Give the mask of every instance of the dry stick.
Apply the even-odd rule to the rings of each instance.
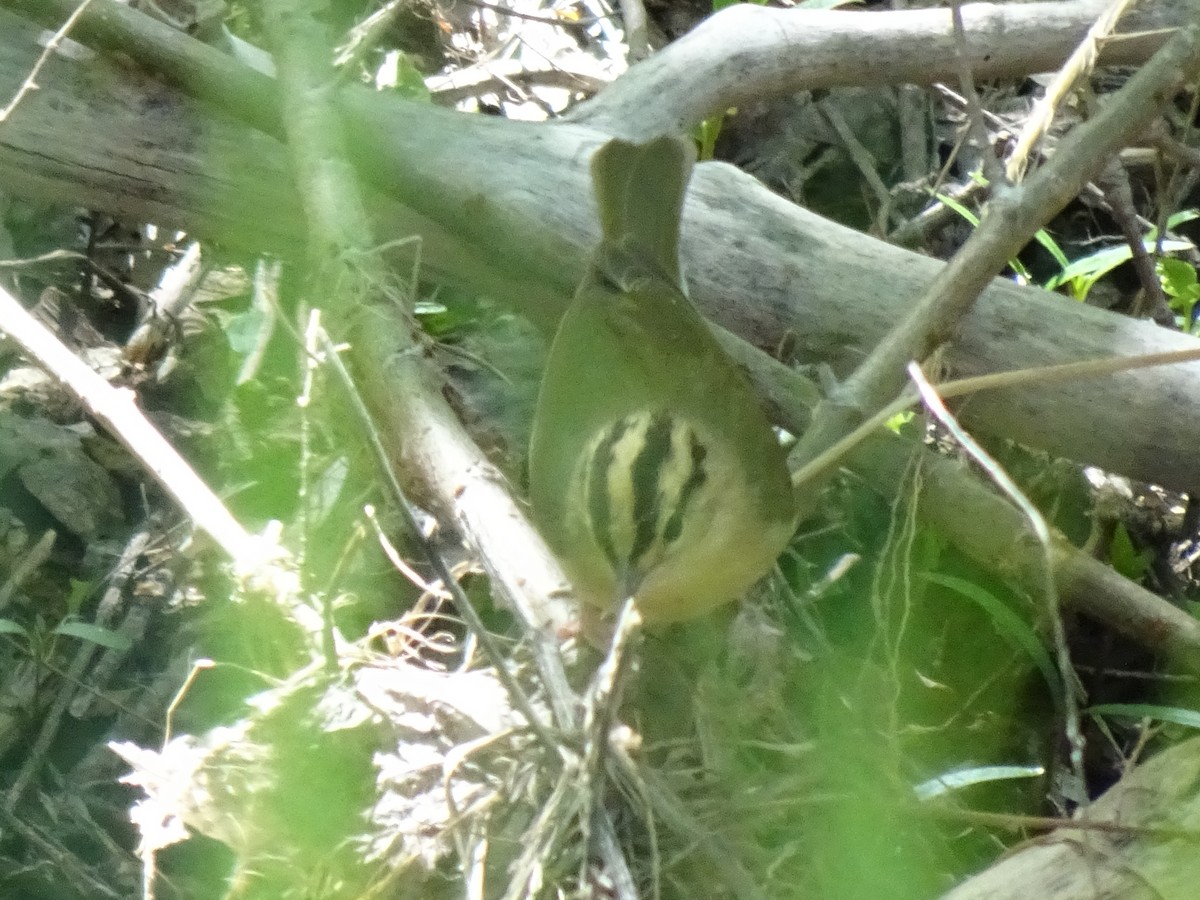
[[[953,329],[1006,260],[1015,255],[1052,216],[1070,202],[1116,150],[1133,140],[1152,120],[1163,103],[1180,89],[1200,66],[1200,23],[1193,22],[1181,31],[1107,103],[1093,120],[1075,129],[1062,142],[1056,155],[1022,185],[998,192],[982,222],[951,262],[941,271],[909,315],[883,340],[879,342],[862,366],[815,411],[813,423],[800,442],[797,453],[803,463],[816,458],[861,423],[870,410],[883,406],[902,389],[904,367],[910,359],[923,359],[952,336]]]
[[[879,208],[875,216],[874,226],[878,234],[883,235],[887,233],[892,204],[891,193],[878,172],[878,162],[867,148],[858,138],[836,105],[823,100],[816,104],[817,112],[834,132],[841,143],[843,149],[859,171],[863,179],[879,204]]]
[[[1138,217],[1128,173],[1119,158],[1113,158],[1097,178],[1097,186],[1103,193],[1110,211],[1131,251],[1133,264],[1141,285],[1141,294],[1130,314],[1139,319],[1148,312],[1151,318],[1160,324],[1169,325],[1174,324],[1174,317],[1157,271],[1155,261],[1147,250]],[[1161,252],[1161,241],[1164,235],[1160,232],[1157,254]]]
[[[278,301],[278,289],[282,272],[282,260],[260,257],[256,262],[250,299],[251,311],[260,318],[261,323],[256,331],[253,349],[245,355],[236,377],[235,384],[240,387],[252,380],[261,368],[280,319],[280,307]]]
[[[605,763],[611,751],[613,727],[642,634],[642,620],[633,596],[623,602],[608,652],[592,679],[586,696],[583,721],[584,747],[582,774],[584,782],[585,810],[580,817],[585,846],[590,846],[594,839],[599,850],[604,850],[609,841],[615,840],[615,830],[608,812],[602,803]],[[617,864],[612,873],[621,900],[636,900],[633,877],[619,848],[615,845],[608,848]],[[580,883],[586,883],[586,872],[589,862],[585,857],[581,862]],[[598,833],[592,835],[593,823]]]
[[[490,93],[499,93],[515,85],[522,93],[536,87],[557,88],[582,93],[595,94],[608,83],[585,73],[562,68],[542,70],[532,70],[518,60],[490,60],[426,80],[426,85],[438,104],[448,106],[467,98],[478,98]]]
[[[311,309],[308,316],[308,323],[304,331],[304,368],[301,380],[301,388],[296,404],[299,411],[299,474],[297,492],[299,554],[302,560],[310,560],[310,537],[313,526],[310,511],[314,506],[311,474],[314,468],[312,445],[312,405],[319,360],[318,348],[324,333],[320,319],[321,309]],[[335,626],[332,591],[327,590],[319,596],[322,620],[321,647],[327,676],[334,677],[338,670],[337,631]],[[314,595],[309,577],[308,566],[300,570],[301,587],[305,594]]]
[[[38,88],[37,81],[37,74],[58,49],[77,20],[82,16],[92,0],[83,0],[45,44],[43,51],[36,63],[9,103],[0,109],[0,123],[6,122],[25,96]]]
[[[1134,824],[1125,824],[1119,821],[1098,821],[1084,818],[1072,819],[1004,813],[967,809],[946,803],[934,803],[913,808],[915,814],[926,814],[959,824],[971,824],[989,828],[1000,828],[1015,832],[1043,831],[1050,832],[1092,832],[1107,833],[1122,836],[1141,836],[1168,841],[1186,841],[1192,843],[1200,841],[1200,833],[1196,829]],[[1119,781],[1111,790],[1121,790]]]
[[[448,570],[441,556],[418,528],[411,506],[391,466],[391,460],[377,430],[373,427],[371,414],[327,335],[323,335],[323,352],[346,391],[358,419],[363,426],[375,455],[412,532],[425,549],[428,560],[438,578],[453,597],[457,606],[493,662],[510,693],[520,689],[509,685],[510,676],[493,639],[458,582]],[[530,634],[539,669],[560,726],[565,729],[572,729],[577,725],[576,700],[563,673],[561,659],[538,629],[531,629]],[[596,828],[597,848],[616,877],[623,882],[622,873],[628,874],[629,866],[619,851],[614,824],[603,806],[595,806],[594,817],[584,818],[585,823]],[[521,704],[522,693],[515,693],[514,701],[528,717],[531,713],[527,703]],[[594,728],[590,736],[602,741],[607,749],[608,730],[599,736]],[[564,774],[574,763],[571,758],[565,757]],[[587,709],[594,712],[597,699],[591,697]],[[594,743],[595,752],[600,752],[600,743]],[[584,764],[585,779],[590,767]],[[536,732],[540,726],[531,718]],[[618,652],[615,644],[609,655]]]
[[[967,36],[959,0],[952,0],[950,7],[955,44],[955,63],[958,69],[959,82],[963,95],[967,102],[968,116],[965,140],[968,144],[973,141],[976,145],[975,149],[982,161],[984,176],[990,181],[995,182],[999,173],[999,165],[994,156],[989,150],[990,143],[984,119],[982,104],[976,89],[974,77],[967,50]]]
[[[514,677],[497,642],[483,622],[472,602],[448,568],[441,554],[420,528],[415,510],[395,474],[390,457],[377,430],[373,427],[371,414],[327,334],[321,331],[320,339],[325,358],[345,391],[357,418],[367,435],[372,450],[410,533],[422,548],[428,562],[445,589],[450,592],[458,610],[477,639],[511,697],[545,748],[557,756],[562,749],[550,733],[524,690]],[[556,717],[563,728],[573,725],[574,699],[560,665],[546,665],[547,659],[539,654],[539,667],[554,705]]]
[[[934,385],[940,396],[947,399],[983,391],[1018,387],[1038,384],[1042,385],[1084,378],[1093,378],[1125,371],[1200,360],[1200,348],[1128,357],[1088,360],[1057,365],[999,372],[944,382]],[[794,487],[809,487],[836,471],[847,454],[895,416],[904,411],[920,400],[918,392],[910,388],[834,444],[794,472],[792,478]]]
[[[90,368],[26,311],[12,295],[0,287],[0,331],[9,335],[27,357],[64,385],[104,427],[138,459],[149,473],[180,506],[229,556],[242,574],[269,574],[260,567],[275,563],[272,581],[284,586],[291,580],[282,565],[287,559],[286,552],[269,538],[251,535],[232,515],[219,499],[137,407],[135,395],[131,391],[115,388]]]
[[[1094,23],[1083,40],[1061,68],[1027,118],[1025,125],[1006,166],[1006,175],[1011,182],[1019,182],[1024,176],[1032,150],[1048,130],[1059,106],[1078,82],[1091,73],[1097,61],[1101,42],[1110,35],[1121,17],[1133,0],[1116,0]]]
[[[619,7],[621,11],[628,49],[628,62],[632,64],[649,56],[650,52],[648,30],[648,16],[642,0],[619,0]]]
[[[47,529],[37,541],[25,551],[12,567],[7,577],[0,585],[0,611],[3,611],[29,576],[38,571],[50,556],[57,539],[57,532],[53,529]]]
[[[342,135],[342,127],[331,101],[335,97],[322,61],[327,43],[324,0],[308,0],[284,6],[270,6],[263,25],[275,48],[279,101],[293,170],[304,197],[310,250],[315,261],[312,288],[315,296],[357,303],[379,292],[387,282],[379,257],[369,252],[371,228]],[[517,680],[499,646],[431,543],[418,537],[432,567],[455,597],[459,610],[474,633],[514,704],[551,760],[557,759],[566,769],[573,754],[554,736]],[[554,700],[555,712],[565,728],[574,725],[573,699],[561,671],[561,658],[552,652],[536,656],[545,685]],[[399,507],[414,535],[421,536],[413,508],[400,487],[390,460],[385,453],[385,464]],[[613,832],[601,845],[609,870],[619,871],[628,868]],[[536,650],[548,646],[541,628],[531,630]],[[329,356],[342,379],[348,377],[335,352]],[[613,824],[605,817],[598,817],[598,826],[611,832]],[[419,349],[412,335],[407,335],[407,353]],[[355,391],[351,393],[362,416],[366,409]],[[383,449],[376,432],[372,432],[376,453]]]
[[[850,84],[924,84],[956,78],[959,68],[945,10],[932,8],[873,12],[869,15],[836,10],[771,9],[750,4],[735,4],[717,13],[641,65],[638,79],[620,79],[595,99],[574,109],[566,118],[634,139],[644,139],[664,131],[684,131],[705,117],[725,109],[757,102],[764,96]],[[1105,5],[1102,1],[1005,4],[970,3],[961,8],[968,40],[966,58],[977,78],[1004,78],[1057,68]],[[1145,57],[1164,42],[1162,34],[1140,35],[1104,49],[1128,63],[1136,46]],[[1159,27],[1164,19],[1157,4],[1146,4],[1132,27]]]

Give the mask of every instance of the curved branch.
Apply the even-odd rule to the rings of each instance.
[[[708,116],[770,97],[841,85],[923,84],[956,79],[958,62],[948,9],[922,9],[871,13],[770,8],[738,3],[712,16],[687,35],[636,66],[594,99],[576,108],[567,118],[628,139],[643,139],[665,132],[688,132]],[[1070,0],[1066,2],[973,4],[961,7],[966,34],[965,61],[977,78],[1017,76],[1057,69],[1108,4],[1108,0]],[[1122,21],[1126,31],[1149,30],[1111,42],[1103,57],[1105,63],[1135,64],[1144,61],[1165,41],[1164,25],[1182,23],[1187,17],[1161,2]]]

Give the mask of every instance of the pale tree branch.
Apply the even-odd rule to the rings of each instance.
[[[380,193],[374,203],[387,220],[379,234],[421,234],[428,272],[508,300],[540,322],[551,324],[582,272],[583,262],[597,235],[585,161],[606,135],[576,125],[536,125],[465,116],[348,89],[344,95],[355,149]],[[29,97],[0,132],[0,181],[16,193],[88,206],[249,246],[295,248],[298,201],[277,142],[268,135],[220,116],[154,80],[95,60],[85,64],[60,59],[42,75],[43,89]],[[692,297],[711,319],[760,347],[776,347],[788,334],[803,361],[825,361],[841,374],[855,368],[944,267],[944,263],[882,243],[796,207],[732,166],[708,162],[697,167],[685,210],[682,251]],[[1184,491],[1200,483],[1200,364],[1113,375],[1107,380],[992,392],[974,399],[963,414],[965,424],[1058,454]],[[1193,347],[1196,339],[996,279],[960,323],[945,362],[962,376],[1111,356],[1131,356]],[[37,50],[21,20],[0,12],[0,91],[19,84]],[[81,97],[76,70],[87,66],[91,93]],[[220,66],[237,71],[236,63],[213,51]],[[226,76],[223,87],[234,91],[239,83]]]
[[[959,65],[967,64],[977,78],[1011,77],[1057,69],[1108,4],[1103,0],[1071,0],[1046,3],[967,4],[961,8],[967,40],[959,58],[949,10],[942,8],[878,12],[787,10],[740,3],[725,9],[632,70],[599,96],[575,109],[567,118],[628,139],[644,139],[663,132],[688,131],[705,118],[732,108],[799,91],[848,85],[921,84],[957,79]],[[1106,64],[1135,64],[1145,60],[1169,36],[1157,30],[1187,21],[1185,6],[1159,2],[1123,19],[1124,32],[1147,32],[1110,42],[1101,60]]]

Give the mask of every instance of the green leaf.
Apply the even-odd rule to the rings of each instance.
[[[974,227],[978,227],[980,219],[977,215],[958,201],[948,195],[935,192],[934,196],[941,202],[957,213]],[[1027,281],[1031,281],[1029,272],[1019,260],[1014,258],[1009,260],[1008,264],[1018,276]]]
[[[723,125],[726,114],[722,113],[702,120],[696,130],[695,138],[698,144],[698,160],[703,161],[713,159],[715,145]]]
[[[1134,546],[1128,532],[1123,523],[1117,523],[1109,550],[1109,559],[1110,563],[1116,571],[1127,578],[1135,581],[1145,574],[1153,557],[1153,552],[1147,549],[1139,552]]]
[[[1013,647],[1026,653],[1041,673],[1052,696],[1058,701],[1061,696],[1062,688],[1057,669],[1043,640],[1030,625],[999,599],[979,585],[958,577],[935,573],[925,573],[921,576],[928,581],[946,587],[978,605],[991,619],[998,633]]]
[[[1200,729],[1200,712],[1191,709],[1151,704],[1129,704],[1114,703],[1110,704],[1099,704],[1086,708],[1085,712],[1094,716],[1113,716],[1125,718],[1140,719],[1146,718],[1175,724],[1190,728]]]
[[[103,627],[75,620],[66,620],[58,625],[54,630],[55,634],[86,640],[101,646],[120,651],[125,651],[131,649],[132,643],[128,637]]]
[[[225,334],[231,348],[234,352],[242,356],[249,354],[257,345],[259,333],[264,326],[266,320],[264,312],[256,307],[251,307],[245,311],[234,315],[229,318],[224,327]]]
[[[1051,254],[1063,270],[1044,285],[1045,290],[1053,290],[1070,282],[1073,297],[1082,302],[1098,280],[1118,266],[1132,258],[1132,250],[1127,243],[1104,249],[1071,263],[1051,235],[1044,229],[1039,229],[1035,236],[1036,241]],[[1182,252],[1195,249],[1191,241],[1168,240],[1158,247],[1158,228],[1151,228],[1142,242],[1148,253]],[[934,194],[937,198],[973,225],[978,226],[979,218],[963,205],[943,194]],[[1167,219],[1168,231],[1200,216],[1200,209],[1187,209],[1174,214]],[[1008,265],[1021,277],[1029,281],[1029,274],[1018,261],[1010,260]],[[978,183],[987,187],[989,182],[979,171],[970,175]]]
[[[1045,768],[1041,766],[998,765],[973,767],[949,772],[933,778],[914,787],[914,791],[919,801],[925,801],[978,784],[1040,777],[1045,774]]]
[[[934,197],[940,202],[947,206],[974,227],[978,227],[979,223],[979,217],[972,211],[964,205],[955,199],[945,194],[935,192]]]
[[[1069,260],[1064,252],[1054,239],[1046,229],[1040,229],[1035,233],[1035,238],[1040,245],[1049,252],[1061,268],[1066,268],[1069,264]]]
[[[1038,229],[1034,236],[1035,240],[1057,261],[1060,267],[1066,267],[1069,263],[1068,258],[1048,231],[1044,229]],[[974,182],[985,187],[989,186],[990,182],[980,171],[974,171],[970,176]],[[1014,266],[1014,271],[1018,271],[1022,276],[1028,278],[1028,273],[1023,270],[1017,270]]]
[[[29,636],[29,632],[25,628],[15,621],[11,619],[4,618],[0,620],[0,634],[8,634],[17,635],[28,640]]]
[[[1158,272],[1164,288],[1171,296],[1185,296],[1196,291],[1198,283],[1195,269],[1191,263],[1175,258],[1164,257],[1158,260]]]
[[[431,299],[418,299],[414,304],[414,315],[419,316],[429,316],[445,314],[449,309],[444,303]]]
[[[1085,299],[1092,286],[1103,276],[1132,258],[1132,250],[1126,243],[1103,249],[1073,262],[1046,283],[1045,289],[1052,290],[1068,282],[1073,282],[1073,291],[1078,299]],[[1194,245],[1189,241],[1165,241],[1162,246],[1162,252],[1179,252],[1193,249]],[[1143,245],[1147,252],[1152,253],[1156,251],[1156,237],[1149,236],[1143,240]]]
[[[393,50],[386,53],[376,79],[381,86],[388,88],[405,99],[431,103],[431,94],[421,73],[408,54],[398,50]]]
[[[1194,307],[1200,296],[1200,288],[1195,269],[1192,264],[1183,260],[1163,257],[1157,260],[1157,273],[1164,291],[1168,298],[1171,309],[1183,318],[1186,324],[1190,324]]]
[[[1184,223],[1196,220],[1200,215],[1200,210],[1195,208],[1191,208],[1186,210],[1182,210],[1169,216],[1167,220],[1167,229],[1171,230]],[[1153,229],[1151,233],[1157,236],[1157,230]]]
[[[329,463],[311,483],[309,494],[309,518],[314,525],[322,523],[336,506],[336,501],[341,495],[351,469],[349,461],[342,455],[331,459]]]
[[[95,582],[70,579],[70,591],[66,599],[66,607],[69,615],[77,615],[94,588]]]

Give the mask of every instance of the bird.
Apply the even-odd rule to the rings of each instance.
[[[592,155],[591,176],[602,236],[551,343],[535,408],[529,451],[529,494],[533,520],[583,601],[602,616],[615,614],[630,597],[647,626],[694,619],[742,595],[771,568],[795,531],[795,506],[785,452],[744,373],[723,350],[704,318],[688,298],[679,259],[682,206],[694,159],[694,144],[669,134],[640,144],[613,138]]]

